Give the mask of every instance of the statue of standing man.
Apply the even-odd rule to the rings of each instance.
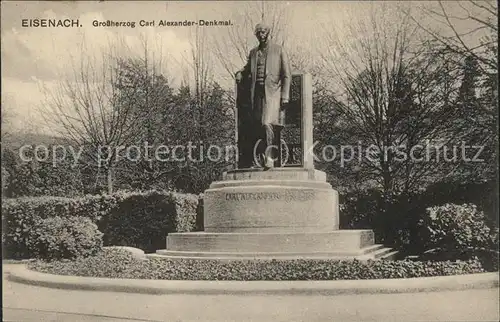
[[[267,25],[260,23],[255,28],[255,35],[260,44],[250,51],[247,62],[243,69],[237,72],[235,76],[239,88],[238,93],[246,92],[248,98],[246,107],[238,112],[243,114],[240,118],[242,125],[238,130],[245,132],[247,142],[253,142],[253,166],[262,166],[266,169],[272,168],[276,159],[277,148],[275,145],[276,135],[284,125],[283,109],[289,101],[289,96],[291,80],[291,74],[287,55],[282,47],[268,41],[270,29]],[[243,87],[243,92],[239,89]]]

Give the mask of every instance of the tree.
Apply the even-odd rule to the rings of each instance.
[[[173,117],[176,103],[174,89],[170,84],[164,68],[167,62],[163,60],[164,54],[157,55],[150,48],[147,39],[144,39],[142,44],[143,54],[119,59],[119,69],[120,73],[116,84],[119,100],[124,104],[130,104],[134,107],[131,112],[136,127],[140,127],[144,130],[135,138],[134,144],[141,149],[141,155],[134,155],[130,158],[124,158],[116,166],[118,185],[138,189],[144,189],[157,188],[161,189],[169,187],[168,175],[172,170],[172,165],[155,159],[155,152],[159,146],[169,141],[169,133],[165,130],[168,122],[176,122]],[[133,102],[129,99],[133,97]]]
[[[222,171],[234,163],[234,155],[223,155],[217,159],[208,155],[210,146],[218,147],[225,153],[232,153],[235,135],[234,130],[234,112],[229,92],[224,90],[214,79],[213,58],[209,49],[206,34],[198,27],[191,36],[191,46],[192,50],[189,57],[185,57],[186,78],[176,97],[175,121],[169,122],[167,126],[168,130],[176,144],[180,144],[184,146],[194,143],[198,150],[192,153],[200,154],[199,158],[186,158],[177,174],[178,182],[177,186],[185,185],[190,192],[200,192],[207,188],[209,184],[219,176]],[[205,147],[205,154],[200,150]]]
[[[453,124],[454,131],[454,135],[467,145],[473,148],[469,151],[468,160],[464,160],[461,167],[457,168],[454,177],[455,182],[476,184],[491,181],[496,181],[497,155],[498,136],[497,125],[498,112],[497,109],[496,78],[492,77],[481,83],[481,72],[475,59],[472,55],[465,58],[462,68],[461,82],[459,90],[459,95],[455,104],[457,111]]]
[[[144,128],[136,125],[135,110],[140,88],[131,86],[128,91],[123,91],[118,81],[121,75],[122,62],[114,51],[102,52],[99,57],[84,54],[79,67],[74,67],[72,78],[63,79],[55,91],[46,91],[46,102],[42,109],[42,113],[47,123],[71,144],[84,148],[84,157],[81,161],[86,160],[86,166],[97,167],[98,180],[102,168],[105,172],[107,192],[112,194],[114,183],[114,172],[117,160],[117,149],[135,143],[143,134]]]
[[[3,103],[4,99],[2,99],[2,103],[1,118],[2,119],[1,134],[2,141],[5,142],[5,140],[10,138],[12,135],[13,130],[12,127],[12,121],[13,119],[16,115],[14,111],[12,111],[12,107],[6,104]]]
[[[41,128],[39,123],[34,120],[28,112],[21,113],[22,110],[17,106],[18,103],[10,92],[6,91],[2,96],[1,103],[2,103],[1,114],[1,137],[2,143],[9,145],[16,142],[21,138],[33,135],[36,136],[40,133]]]
[[[370,9],[368,20],[351,25],[346,38],[331,33],[327,43],[329,50],[322,55],[323,61],[331,74],[339,83],[336,106],[337,112],[336,135],[329,140],[337,146],[344,144],[356,148],[355,157],[359,162],[351,162],[340,169],[344,174],[373,183],[376,187],[380,187],[387,197],[396,194],[413,192],[435,180],[437,175],[446,176],[446,172],[440,170],[440,163],[414,161],[409,157],[402,161],[395,147],[409,156],[412,147],[429,143],[447,143],[452,138],[445,136],[453,108],[444,98],[456,95],[457,84],[450,84],[457,71],[449,68],[441,54],[430,51],[428,47],[422,46],[417,36],[417,30],[406,14],[399,15],[385,6]],[[365,157],[371,148],[380,151],[373,157]],[[339,167],[338,163],[329,165],[335,168]]]
[[[462,70],[459,76],[461,82],[459,96],[455,103],[457,110],[454,120],[452,130],[455,136],[469,146],[481,147],[482,151],[481,156],[483,162],[464,162],[448,177],[448,183],[457,186],[451,190],[463,189],[463,185],[468,185],[467,189],[482,189],[483,185],[497,185],[498,179],[497,167],[498,163],[498,127],[497,123],[498,115],[498,30],[497,1],[480,1],[470,0],[466,1],[447,2],[441,1],[432,3],[428,2],[421,6],[420,13],[424,15],[429,19],[412,16],[413,21],[432,39],[433,46],[438,50],[443,51],[454,57],[454,64]],[[487,212],[497,212],[498,206],[489,208]],[[487,198],[498,199],[493,194]]]
[[[497,44],[498,27],[497,18],[498,10],[496,1],[480,1],[471,0],[467,1],[446,2],[438,1],[435,3],[426,3],[420,9],[422,13],[430,18],[427,24],[422,23],[420,17],[412,17],[413,21],[423,30],[433,37],[435,42],[448,50],[458,54],[464,58],[470,57],[479,63],[478,67],[484,69],[484,71],[495,71],[498,69]]]
[[[12,175],[13,175],[17,165],[17,159],[15,154],[12,149],[6,147],[2,147],[2,161],[1,165],[2,173],[2,196],[7,197],[11,197],[12,193],[10,187],[12,179]]]
[[[60,145],[54,146],[49,145],[45,152],[36,151],[33,146],[22,149],[23,159],[8,148],[4,148],[2,154],[3,163],[2,168],[5,173],[9,176],[3,191],[5,197],[48,196],[73,197],[83,194],[82,178],[78,167],[75,167],[76,161],[71,154],[64,152],[60,149]],[[34,158],[35,152],[39,158]],[[62,153],[67,153],[64,157]]]

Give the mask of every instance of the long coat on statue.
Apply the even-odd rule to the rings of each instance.
[[[267,53],[265,63],[265,102],[261,115],[254,115],[254,117],[260,118],[261,124],[267,124],[280,125],[284,123],[280,112],[281,100],[284,99],[288,100],[289,96],[291,80],[291,75],[288,58],[284,50],[281,46],[270,43],[267,46]],[[257,72],[257,57],[258,47],[254,47],[250,52],[247,63],[241,72],[243,78],[249,80],[250,102],[250,106],[253,110],[254,104],[254,97]]]

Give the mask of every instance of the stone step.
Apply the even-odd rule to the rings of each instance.
[[[387,253],[386,253],[381,256],[375,259],[395,260],[398,253],[400,252],[396,251],[393,251],[391,248],[391,251]]]
[[[232,256],[220,257],[212,257],[190,256],[174,256],[170,255],[156,254],[153,253],[145,255],[149,258],[157,258],[169,260],[175,260],[179,259],[190,260],[217,260],[226,261],[249,260],[297,260],[301,259],[316,260],[350,260],[354,259],[363,260],[368,260],[368,258],[361,256],[357,257],[352,255],[351,256],[345,255],[346,256],[336,255],[325,255],[303,254],[292,256],[291,255],[285,256],[273,256],[269,257],[261,256],[257,257],[253,256],[241,257]]]
[[[338,253],[347,250],[348,252],[357,251],[374,245],[374,235],[372,230],[335,230],[328,232],[259,233],[214,233],[204,232],[172,233],[167,236],[166,249],[169,251],[223,253],[231,252],[246,253],[307,253],[312,252],[319,253]]]
[[[374,256],[368,256],[383,248],[383,245],[372,245],[361,249],[347,250],[332,252],[309,252],[305,253],[297,252],[210,252],[188,251],[181,251],[159,250],[154,254],[148,254],[149,257],[157,257],[173,259],[208,259],[233,260],[256,259],[287,259],[287,260],[304,258],[305,259],[347,259],[351,258],[369,259]]]
[[[392,248],[382,247],[377,249],[372,252],[368,253],[365,255],[366,259],[392,259],[398,252],[393,250]]]

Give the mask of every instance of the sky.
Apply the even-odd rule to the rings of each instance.
[[[13,128],[22,129],[35,127],[34,131],[48,131],[43,128],[37,107],[44,102],[45,93],[55,90],[61,80],[68,77],[84,56],[97,55],[111,44],[124,43],[133,51],[141,50],[141,39],[148,39],[156,56],[166,57],[168,61],[168,74],[172,76],[172,83],[179,83],[183,70],[182,60],[188,56],[192,46],[191,37],[194,29],[190,27],[138,27],[139,20],[197,20],[231,20],[236,27],[243,24],[241,11],[248,7],[258,8],[259,2],[205,1],[188,1],[184,2],[162,1],[149,2],[145,1],[62,1],[58,2],[16,1],[2,1],[1,7],[2,111],[10,115],[10,124]],[[331,1],[286,1],[279,4],[287,8],[287,34],[293,35],[294,42],[308,44],[326,28],[332,28],[341,33],[343,27],[349,20],[362,18],[363,14],[357,14],[361,7],[367,8],[367,2]],[[78,19],[82,26],[78,28],[30,28],[22,27],[22,19]],[[136,21],[136,27],[93,27],[93,20]],[[222,27],[205,27],[203,31],[207,36],[227,32]],[[251,27],[247,32],[249,45],[254,44]]]
[[[54,2],[20,1],[2,2],[2,107],[12,115],[12,127],[23,128],[30,122],[32,126],[39,123],[39,113],[36,107],[43,101],[45,93],[54,89],[60,81],[74,70],[73,66],[79,62],[82,56],[101,51],[108,46],[119,41],[125,41],[131,49],[141,49],[141,39],[147,38],[151,42],[157,55],[167,56],[175,62],[182,62],[191,49],[189,38],[192,33],[189,27],[137,27],[139,20],[199,20],[220,20],[233,19],[233,24],[238,24],[239,11],[245,4],[227,1],[221,2],[204,1],[174,2],[151,2],[69,1]],[[289,28],[303,34],[324,11],[320,10],[321,5],[312,7],[310,3],[293,2],[293,6],[302,7],[301,17],[292,19],[298,22]],[[22,28],[22,19],[37,19],[35,18],[62,19],[79,19],[82,28]],[[136,27],[92,27],[93,20],[136,21]],[[180,71],[177,63],[171,63],[170,75],[179,75]],[[219,32],[221,27],[206,27],[206,33]]]

